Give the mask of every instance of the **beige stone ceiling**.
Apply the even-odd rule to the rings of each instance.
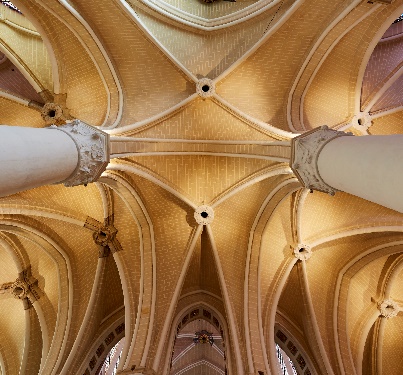
[[[191,352],[169,370],[177,324],[194,308],[209,309],[222,325],[228,370],[230,375],[276,374],[275,325],[288,334],[305,357],[312,374],[401,374],[403,313],[392,319],[381,318],[377,303],[390,297],[403,307],[402,283],[403,219],[399,213],[342,192],[333,197],[303,189],[288,167],[291,137],[324,124],[362,136],[401,134],[403,115],[402,70],[403,22],[390,25],[403,11],[403,0],[396,0],[388,5],[356,0],[270,0],[204,3],[200,0],[15,0],[23,15],[0,4],[0,124],[16,126],[45,127],[40,114],[41,102],[57,102],[73,116],[112,134],[112,161],[98,183],[83,187],[46,186],[0,199],[0,286],[15,281],[23,270],[30,268],[41,296],[28,310],[7,290],[0,292],[0,374],[94,375],[111,347],[125,334],[126,338],[119,369],[129,373],[176,374],[196,360],[207,374],[220,374],[207,363],[217,364],[217,352]],[[112,220],[122,250],[101,258],[92,233],[106,220]],[[209,226],[198,226],[192,214],[199,205],[213,206],[215,219]],[[216,92],[205,100],[196,93],[196,85],[201,78],[209,78]],[[312,247],[312,258],[301,262],[292,255],[298,243]],[[215,327],[209,318],[203,323],[190,323],[182,329],[189,334],[203,326]],[[194,368],[184,374],[199,373]]]

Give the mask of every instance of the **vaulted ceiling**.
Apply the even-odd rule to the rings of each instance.
[[[334,197],[304,189],[289,168],[290,140],[298,134],[324,124],[362,136],[403,133],[403,22],[391,24],[403,11],[403,0],[388,2],[352,0],[246,0],[205,2],[194,0],[14,0],[21,13],[0,4],[0,124],[16,126],[46,127],[41,111],[44,103],[58,103],[66,116],[100,127],[111,135],[111,163],[97,183],[71,188],[59,185],[45,186],[0,199],[0,374],[96,374],[109,350],[125,335],[119,370],[128,370],[127,374],[199,374],[201,366],[207,374],[222,374],[220,361],[224,352],[229,374],[278,374],[275,341],[282,343],[277,327],[297,346],[306,364],[295,363],[299,374],[401,374],[403,355],[403,312],[392,318],[380,317],[379,303],[390,298],[403,310],[403,214],[339,191]],[[175,334],[189,335],[203,329],[223,338],[215,350],[209,346],[191,346],[190,336],[182,336],[183,345],[174,347]],[[110,252],[97,246],[93,235],[116,227],[119,246],[110,244]],[[21,302],[15,282],[19,279],[30,280],[25,302]],[[293,252],[300,247],[311,248],[310,259],[300,261]],[[206,226],[194,212],[201,206],[209,213]],[[194,320],[191,312],[197,310],[202,318]]]

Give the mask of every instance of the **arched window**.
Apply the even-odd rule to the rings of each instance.
[[[298,375],[297,371],[292,361],[284,351],[282,350],[278,344],[276,344],[276,351],[281,370],[281,375]]]
[[[11,1],[5,0],[0,0],[0,3],[8,7],[13,10],[17,11],[17,12],[21,13],[21,12]]]
[[[403,14],[399,16],[393,23],[401,22],[403,19]]]
[[[317,374],[312,363],[295,338],[286,330],[277,323],[275,326],[275,337],[276,351],[280,372],[279,373],[283,375],[312,375]]]
[[[125,338],[122,338],[110,351],[107,356],[102,366],[97,374],[98,375],[116,375],[121,356],[122,352],[124,346]]]
[[[214,312],[205,307],[196,307],[182,316],[177,326],[171,358],[169,375],[178,375],[186,373],[193,374],[212,374],[223,375],[227,374],[226,363],[226,356],[225,337],[224,330],[218,317]]]

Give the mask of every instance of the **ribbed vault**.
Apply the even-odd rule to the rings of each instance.
[[[123,336],[118,374],[193,374],[276,375],[279,370],[275,343],[280,343],[301,374],[400,374],[402,366],[403,298],[403,214],[340,191],[334,196],[304,189],[289,166],[292,137],[322,125],[364,136],[402,134],[403,105],[402,78],[403,22],[392,23],[403,11],[403,1],[264,0],[217,1],[208,4],[200,0],[41,0],[29,1],[13,0],[22,13],[0,4],[0,124],[15,126],[47,127],[44,104],[60,106],[63,121],[78,118],[111,134],[111,162],[97,183],[70,188],[51,184],[0,199],[0,374],[99,375],[108,352]],[[205,330],[214,337],[215,345],[194,342],[195,335]],[[97,240],[109,230],[116,234],[102,245]],[[209,212],[204,221],[194,211]]]

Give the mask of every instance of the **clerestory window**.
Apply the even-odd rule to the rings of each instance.
[[[6,6],[11,9],[20,13],[22,12],[10,1],[6,0],[0,0],[0,3]]]
[[[280,347],[277,343],[276,345],[276,350],[277,358],[279,362],[281,370],[281,375],[298,375],[297,371],[292,361],[288,356]]]
[[[103,364],[103,365],[97,374],[98,375],[116,375],[119,364],[121,358],[123,347],[124,342],[124,338],[122,338],[110,351],[107,356]]]

